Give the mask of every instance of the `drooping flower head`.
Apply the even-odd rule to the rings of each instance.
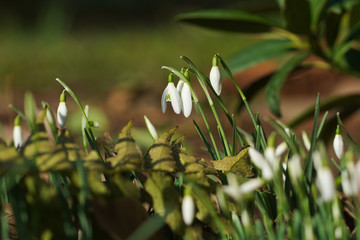
[[[20,148],[22,144],[22,131],[20,123],[20,117],[21,116],[17,115],[14,121],[13,136],[14,145],[16,149],[20,149]]]
[[[336,132],[333,143],[333,147],[336,155],[339,159],[341,158],[343,154],[343,150],[344,146],[342,137],[340,131],[339,126],[337,126]]]
[[[65,125],[67,120],[67,112],[66,99],[65,90],[63,90],[62,94],[60,96],[60,100],[59,105],[57,111],[57,117],[58,123],[60,128],[64,128]]]
[[[180,80],[177,87],[178,90],[181,98],[182,104],[182,109],[185,117],[187,118],[191,114],[192,108],[192,96],[190,87],[188,83],[180,79]],[[184,75],[189,81],[190,79],[188,71],[189,70],[185,70],[184,73]],[[179,86],[180,82],[182,83],[180,87]]]
[[[184,193],[184,197],[182,203],[182,207],[181,207],[183,219],[185,224],[189,226],[191,225],[194,219],[195,215],[195,204],[193,199],[191,195],[191,189],[188,187],[186,187]]]
[[[167,101],[170,101],[172,105],[173,109],[176,114],[180,114],[182,110],[182,102],[179,93],[176,88],[173,81],[173,74],[171,73],[168,78],[168,84],[166,88],[164,90],[162,96],[161,102],[162,112],[165,113],[167,106]]]
[[[218,65],[218,57],[215,55],[213,58],[212,63],[212,67],[210,71],[210,76],[209,74],[210,82],[212,87],[218,96],[219,95],[220,95],[222,88],[222,83],[220,71]]]

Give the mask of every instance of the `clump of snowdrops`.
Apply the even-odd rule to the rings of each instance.
[[[310,137],[304,132],[300,138],[282,122],[268,118],[268,122],[273,126],[274,131],[266,135],[261,123],[259,114],[254,115],[246,98],[226,64],[219,54],[215,54],[209,75],[202,73],[187,57],[181,57],[187,65],[179,70],[164,65],[163,69],[170,71],[168,82],[161,98],[161,107],[164,113],[169,100],[175,113],[190,118],[192,114],[199,114],[206,128],[202,130],[194,119],[194,125],[209,155],[209,159],[192,156],[183,146],[184,137],[175,138],[176,127],[160,134],[148,118],[144,116],[146,125],[155,142],[146,149],[140,149],[131,135],[132,122],[125,126],[114,141],[107,132],[102,136],[95,136],[92,129],[100,124],[89,119],[89,106],[83,107],[76,95],[66,83],[57,78],[63,89],[55,115],[48,103],[43,102],[39,115],[31,94],[25,96],[25,113],[11,105],[18,115],[14,120],[13,141],[9,144],[1,139],[0,146],[1,222],[1,239],[15,238],[58,239],[179,239],[339,239],[360,238],[358,227],[360,177],[360,163],[356,160],[360,149],[343,126],[339,114],[337,118],[338,126],[334,130],[333,148],[335,155],[331,155],[320,137],[326,123],[327,113],[320,119],[320,101],[318,95],[314,115],[313,129]],[[249,131],[240,128],[221,97],[222,83],[224,79],[233,83],[245,106],[254,127]],[[69,101],[67,95],[71,97],[83,113],[81,121],[83,141],[80,147],[72,138],[66,127]],[[219,114],[224,114],[232,127],[232,132],[225,132]],[[199,100],[193,84],[199,84],[206,97],[206,103]],[[21,121],[26,123],[31,133],[28,139],[22,139]],[[214,117],[217,126],[209,126],[209,117]],[[209,104],[211,115],[204,111],[204,104]],[[215,127],[217,135],[211,130]]]

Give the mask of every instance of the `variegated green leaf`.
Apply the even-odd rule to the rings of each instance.
[[[185,138],[181,137],[173,141],[172,146],[172,152],[173,156],[178,163],[180,169],[179,170],[184,172],[187,173],[199,173],[216,174],[217,172],[212,165],[210,161],[207,161],[203,158],[197,158],[193,156],[187,154],[186,150],[183,146],[182,148],[182,143],[184,139]]]
[[[131,128],[133,123],[131,120],[121,131],[118,137],[118,140],[114,148],[115,152],[117,152],[117,155],[113,157],[107,159],[107,162],[110,162],[112,168],[119,168],[126,171],[133,170],[137,170],[141,168],[142,161],[141,152],[135,142],[131,135]]]
[[[212,160],[212,165],[213,163],[215,169],[221,171],[231,171],[235,173],[239,174],[245,177],[252,177],[255,175],[253,171],[253,167],[251,164],[250,158],[248,152],[249,147],[245,147],[235,156],[228,156],[221,160],[213,161]]]
[[[171,139],[175,132],[177,128],[173,128],[162,135],[162,136],[155,140],[154,144],[150,147],[148,154],[145,159],[144,166],[145,169],[159,170],[162,171],[173,172],[177,170],[177,165],[175,160],[172,154],[172,151],[170,143]]]
[[[174,232],[178,233],[181,232],[184,226],[180,210],[179,197],[178,193],[174,187],[173,180],[171,177],[159,172],[160,173],[152,173],[145,183],[145,187],[146,191],[150,194],[153,200],[153,206],[156,213],[166,218],[166,222]]]

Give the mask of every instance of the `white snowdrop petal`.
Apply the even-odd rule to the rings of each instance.
[[[195,213],[195,204],[192,197],[189,195],[185,195],[182,202],[182,213],[183,219],[185,224],[189,226],[190,225],[191,225],[194,219]]]
[[[209,76],[211,84],[217,95],[220,95],[222,89],[222,85],[220,71],[218,66],[212,66],[211,71],[210,69],[210,74]]]
[[[262,154],[253,148],[251,146],[249,149],[249,154],[252,161],[257,167],[261,169],[264,164],[266,164],[266,161]]]
[[[182,90],[185,82],[181,79],[180,79],[177,84],[176,88],[179,93],[181,93]]]
[[[156,129],[149,119],[148,120],[147,116],[144,116],[145,122],[145,123],[150,134],[154,140],[158,138],[158,134]]]
[[[288,149],[287,144],[286,142],[283,142],[279,144],[276,148],[275,152],[275,156],[279,157],[280,156]]]
[[[61,129],[62,128],[65,126],[67,119],[67,107],[65,102],[60,102],[57,110],[57,117],[58,123]]]
[[[334,150],[336,155],[338,158],[339,159],[340,159],[343,153],[343,150],[344,146],[342,136],[340,134],[336,134],[334,138],[333,145]]]
[[[166,112],[167,104],[167,103],[168,87],[166,87],[163,92],[161,99],[161,104],[162,112],[164,113]]]
[[[335,190],[334,179],[330,169],[325,167],[320,167],[322,168],[318,169],[317,174],[316,184],[320,192],[321,196],[321,200],[327,202],[333,200],[335,196]]]
[[[186,83],[185,83],[182,88],[181,92],[181,96],[183,108],[183,112],[185,117],[187,118],[191,113],[192,109],[192,99],[191,90],[188,84]]]
[[[293,181],[297,181],[297,178],[298,180],[302,173],[302,171],[301,160],[299,155],[293,155],[288,161],[288,168],[289,174]]]
[[[173,82],[169,82],[168,85],[168,91],[170,95],[171,102],[173,109],[176,114],[180,114],[182,110],[182,104],[180,96]]]
[[[18,149],[21,147],[22,143],[22,131],[21,126],[14,126],[13,131],[13,139],[15,148]]]
[[[257,178],[256,179],[252,179],[240,185],[239,189],[242,194],[248,194],[253,192],[262,186],[263,186],[264,182],[261,179]]]

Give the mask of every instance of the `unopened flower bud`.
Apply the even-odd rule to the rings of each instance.
[[[195,204],[193,199],[191,195],[190,196],[190,192],[189,188],[187,189],[185,189],[185,195],[182,202],[182,213],[183,219],[185,224],[189,226],[191,225],[194,219],[195,215]]]
[[[60,128],[63,128],[65,126],[67,119],[67,111],[66,100],[65,89],[60,96],[60,100],[59,105],[57,111],[57,117],[58,123]]]
[[[210,77],[210,82],[213,88],[217,95],[220,95],[222,88],[222,83],[220,71],[218,65],[218,59],[216,55],[213,58],[211,71],[210,72],[209,79]]]
[[[336,132],[333,143],[333,147],[336,155],[339,159],[341,158],[343,154],[343,150],[344,146],[342,136],[341,137],[339,126],[337,126]]]
[[[14,145],[16,149],[19,149],[21,147],[22,143],[22,131],[20,123],[20,116],[18,115],[15,119],[14,121],[13,136]]]

